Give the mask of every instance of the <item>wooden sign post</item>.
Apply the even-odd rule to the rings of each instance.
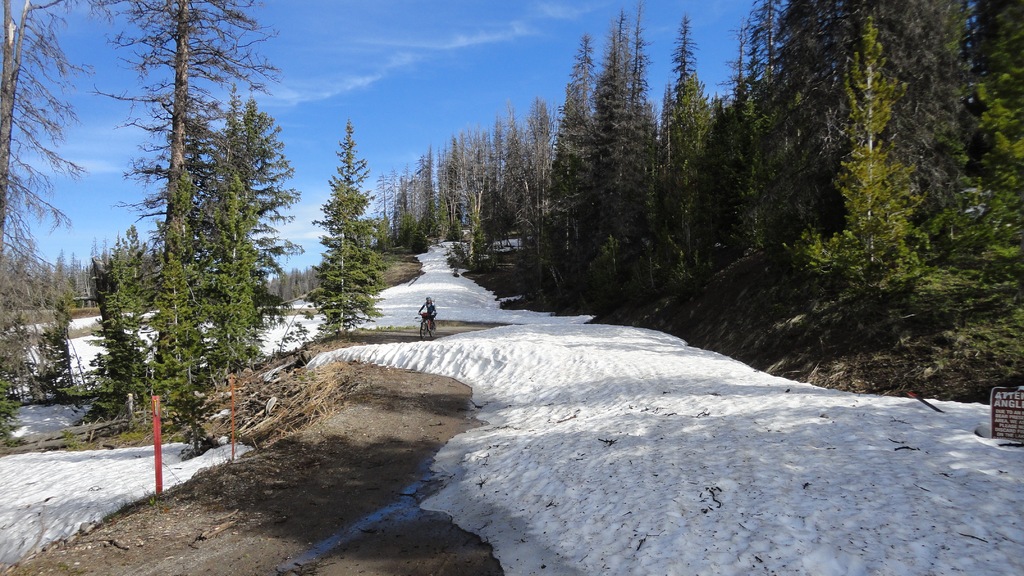
[[[1024,441],[1024,386],[1019,387],[998,387],[992,389],[990,397],[992,438],[997,438]]]

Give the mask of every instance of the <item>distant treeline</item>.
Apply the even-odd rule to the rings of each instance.
[[[39,271],[45,271],[44,276],[51,279],[46,282],[57,286],[70,286],[76,308],[96,307],[98,299],[93,259],[103,262],[109,262],[111,257],[111,248],[94,246],[89,262],[82,261],[74,254],[69,258],[61,254],[52,267],[40,266]],[[267,292],[286,302],[303,297],[318,286],[317,275],[313,268],[309,267],[304,269],[293,268],[289,271],[283,271],[267,279]]]

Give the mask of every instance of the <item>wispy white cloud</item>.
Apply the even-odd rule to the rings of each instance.
[[[524,21],[513,21],[506,24],[488,29],[481,29],[471,32],[458,32],[446,36],[442,35],[435,37],[410,36],[398,37],[382,37],[378,36],[363,42],[367,45],[376,46],[385,46],[409,49],[437,51],[444,51],[455,50],[482,45],[499,43],[511,41],[521,37],[536,35],[536,30]]]
[[[93,158],[73,159],[71,160],[84,169],[88,174],[97,176],[106,174],[111,175],[120,175],[125,173],[129,168],[128,159],[122,156],[115,159]]]
[[[405,50],[384,56],[379,65],[363,74],[347,74],[338,76],[297,79],[287,79],[272,87],[272,93],[269,98],[260,99],[272,104],[289,107],[311,102],[323,101],[351,92],[368,88],[388,76],[396,70],[413,65],[423,57]]]
[[[541,17],[549,19],[564,20],[576,20],[590,13],[603,7],[604,3],[597,4],[591,3],[548,1],[542,1],[535,4],[534,9]]]
[[[274,87],[272,97],[267,100],[278,105],[293,106],[309,102],[322,101],[350,92],[367,88],[390,75],[396,70],[412,66],[428,58],[430,53],[451,51],[510,41],[535,34],[535,30],[524,22],[516,21],[496,29],[475,31],[470,33],[457,33],[448,37],[435,39],[418,39],[409,37],[375,38],[361,42],[363,46],[374,47],[384,53],[364,55],[364,61],[372,63],[375,58],[381,62],[371,70],[361,74],[352,74],[331,78],[288,80]]]
[[[344,76],[339,78],[289,81],[276,85],[267,101],[278,105],[293,106],[305,103],[325,100],[356,90],[368,87],[384,77],[383,71],[360,76]]]
[[[492,31],[481,31],[471,34],[458,34],[452,38],[432,47],[442,50],[450,50],[488,44],[507,42],[521,37],[533,35],[535,30],[523,22],[511,22],[506,28]]]
[[[115,115],[103,114],[95,115],[87,114],[81,119],[82,124],[75,126],[68,131],[67,138],[60,146],[60,153],[70,161],[84,168],[88,174],[97,176],[110,175],[122,175],[129,167],[132,159],[142,155],[140,145],[147,141],[147,133],[136,127],[123,126],[124,119]]]

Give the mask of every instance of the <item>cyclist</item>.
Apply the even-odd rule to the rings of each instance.
[[[427,317],[429,320],[431,329],[435,329],[435,324],[434,320],[436,316],[436,308],[431,298],[427,297],[425,302],[418,311],[421,315],[425,309],[427,313]]]

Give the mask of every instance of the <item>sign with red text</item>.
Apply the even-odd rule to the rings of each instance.
[[[990,402],[991,410],[991,422],[992,438],[998,438],[1024,441],[1024,386],[1020,387],[998,387],[991,390]]]

